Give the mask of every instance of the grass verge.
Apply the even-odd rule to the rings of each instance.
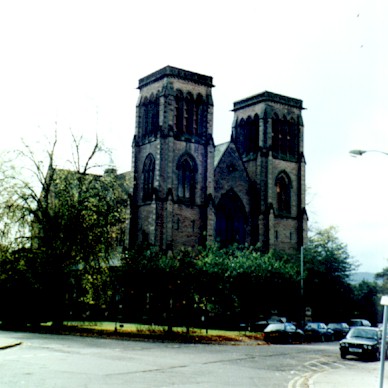
[[[102,322],[76,322],[65,322],[63,326],[59,327],[53,327],[50,322],[40,326],[39,329],[35,328],[34,331],[56,334],[64,334],[107,338],[129,340],[144,340],[168,342],[191,343],[222,344],[236,345],[241,344],[245,344],[260,345],[264,344],[262,333],[254,333],[233,331],[217,330],[208,330],[193,328],[188,332],[183,328],[174,328],[170,332],[166,326],[147,325],[132,323]]]

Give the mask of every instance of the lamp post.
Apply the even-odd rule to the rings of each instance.
[[[386,352],[386,348],[387,326],[387,313],[388,299],[388,295],[386,295],[381,297],[381,305],[383,305],[383,328],[381,345],[380,360],[379,388],[383,388],[384,382],[384,371]],[[383,151],[375,150],[363,150],[356,149],[348,152],[353,156],[361,156],[367,152],[375,152],[383,154],[388,156],[388,153]]]
[[[301,323],[304,328],[305,320],[305,314],[304,295],[304,249],[302,245],[300,253],[300,281],[301,301],[301,310],[302,316]]]

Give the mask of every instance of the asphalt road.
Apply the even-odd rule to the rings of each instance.
[[[139,387],[143,388],[178,387],[223,387],[257,387],[274,388],[303,386],[303,376],[327,370],[346,367],[346,363],[339,358],[338,343],[260,346],[254,345],[189,345],[153,342],[112,340],[71,336],[64,336],[9,332],[0,332],[0,340],[12,340],[23,343],[16,347],[0,350],[0,387],[37,387],[41,388],[66,387]]]

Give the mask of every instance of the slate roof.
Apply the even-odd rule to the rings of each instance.
[[[230,143],[231,142],[227,142],[216,145],[215,149],[214,160],[214,167],[216,167],[225,151],[228,147]]]

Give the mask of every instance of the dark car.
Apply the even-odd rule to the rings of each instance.
[[[309,322],[306,326],[304,330],[306,340],[313,341],[318,341],[322,342],[327,341],[333,341],[334,339],[334,332],[326,326],[326,324],[322,322]]]
[[[303,342],[304,336],[304,332],[296,328],[296,326],[291,323],[287,322],[285,323],[272,323],[267,326],[264,330],[264,341],[271,343],[284,343]]]
[[[363,326],[351,328],[345,339],[340,341],[339,346],[340,354],[342,359],[345,359],[348,355],[352,355],[362,359],[380,360],[380,355],[382,343],[382,332],[380,329],[372,327],[364,327]]]
[[[350,329],[349,325],[347,323],[339,322],[337,323],[329,323],[327,326],[329,329],[333,331],[333,335],[335,340],[340,340],[344,338],[346,336]]]
[[[368,320],[364,319],[351,319],[349,322],[349,326],[352,327],[370,327],[372,326],[370,322]]]

